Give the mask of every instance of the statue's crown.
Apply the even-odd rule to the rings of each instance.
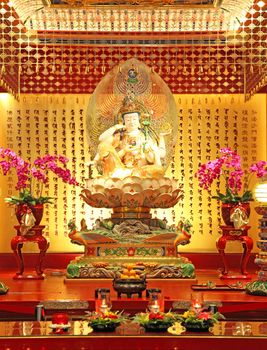
[[[122,116],[128,113],[131,113],[136,112],[140,114],[144,109],[144,105],[133,96],[126,96],[123,101],[122,105],[119,111],[119,114]]]

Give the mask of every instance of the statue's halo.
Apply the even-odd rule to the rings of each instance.
[[[97,86],[89,101],[86,119],[86,128],[90,153],[93,159],[97,151],[97,147],[99,143],[98,138],[104,131],[116,123],[118,113],[126,96],[132,94],[145,105],[150,114],[151,126],[156,133],[171,131],[169,135],[165,136],[165,140],[167,153],[165,168],[168,166],[173,154],[173,147],[176,143],[178,128],[178,124],[176,106],[174,98],[169,88],[162,78],[144,63],[132,58],[114,68],[104,76]]]

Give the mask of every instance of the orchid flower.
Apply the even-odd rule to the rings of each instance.
[[[8,148],[0,147],[0,156],[3,160],[0,161],[0,169],[2,169],[3,175],[8,175],[14,168],[17,176],[17,183],[15,188],[20,191],[19,197],[13,196],[6,198],[6,201],[12,204],[27,203],[34,205],[40,203],[50,203],[52,198],[50,197],[43,197],[42,194],[43,186],[48,185],[49,179],[49,172],[53,173],[60,178],[64,182],[75,186],[79,185],[75,178],[71,174],[70,170],[66,167],[69,160],[64,156],[49,155],[49,154],[42,157],[38,157],[33,163],[32,168],[30,163],[25,161],[12,150]],[[40,185],[36,186],[38,182]]]
[[[220,148],[221,157],[201,165],[195,175],[199,181],[200,187],[209,190],[214,181],[223,178],[226,185],[226,194],[223,194],[217,191],[217,196],[213,196],[213,198],[220,200],[225,203],[236,202],[246,202],[252,200],[252,193],[248,188],[251,178],[255,174],[259,179],[267,174],[267,161],[260,161],[250,166],[249,173],[242,169],[241,162],[241,158],[237,153],[230,148]],[[243,191],[241,196],[239,193]]]

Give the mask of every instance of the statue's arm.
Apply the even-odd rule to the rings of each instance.
[[[144,153],[146,158],[149,163],[154,164],[155,162],[156,155],[156,151],[155,147],[152,146],[154,145],[149,144],[145,144],[144,149]]]
[[[161,160],[162,156],[164,158],[162,155],[162,153],[159,147],[159,145],[155,144],[151,139],[150,142],[146,143],[144,147],[144,153],[147,161],[151,164],[157,165],[160,166],[162,165]]]
[[[99,137],[99,142],[105,142],[103,141],[107,142],[110,138],[111,140],[111,138],[115,132],[116,131],[124,128],[124,125],[120,124],[115,124],[117,125],[114,125],[108,129],[103,132]]]

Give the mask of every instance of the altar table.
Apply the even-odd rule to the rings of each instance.
[[[251,278],[247,271],[247,265],[253,246],[253,242],[252,238],[248,235],[248,231],[250,228],[250,226],[246,226],[238,229],[231,226],[223,226],[222,224],[221,229],[223,234],[217,239],[216,244],[218,251],[221,256],[223,263],[223,268],[222,273],[220,277],[222,279],[249,279]],[[241,243],[243,248],[243,253],[241,257],[240,268],[240,274],[230,274],[228,270],[228,263],[225,252],[226,244],[230,241],[236,241]]]
[[[88,332],[87,321],[71,321],[69,331],[63,334],[55,334],[51,328],[51,322],[46,321],[38,322],[28,322],[0,322],[0,350],[84,350],[121,350],[180,350],[184,349],[189,350],[197,349],[220,350],[232,349],[239,350],[266,350],[267,338],[267,322],[220,322],[212,332],[192,333],[186,332],[180,335],[172,335],[168,333],[147,333],[135,335],[122,335],[115,333],[104,333]]]

